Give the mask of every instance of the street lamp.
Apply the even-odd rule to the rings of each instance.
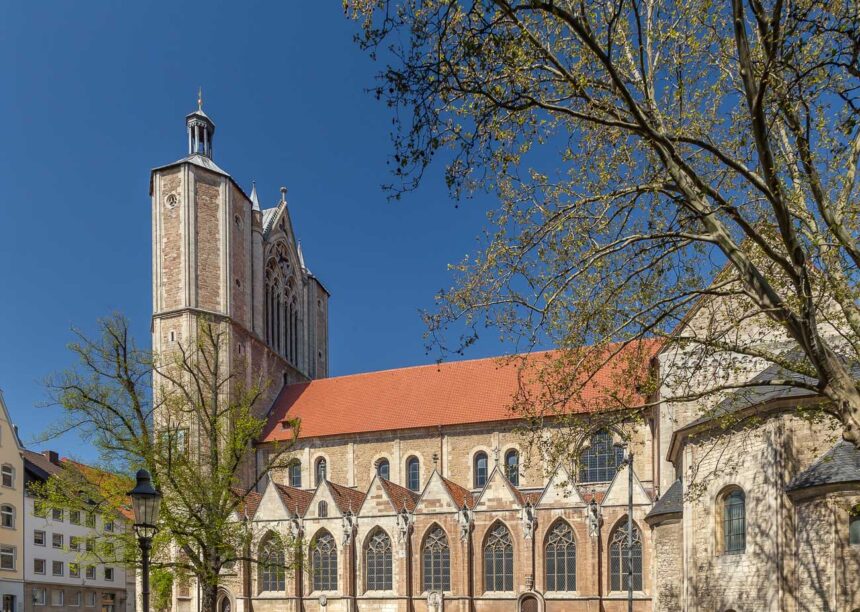
[[[161,493],[152,486],[150,473],[146,470],[142,469],[137,472],[136,479],[136,487],[128,494],[131,498],[135,522],[133,526],[137,536],[142,555],[142,602],[143,612],[149,612],[149,559],[152,540],[157,531],[157,523],[162,497]]]

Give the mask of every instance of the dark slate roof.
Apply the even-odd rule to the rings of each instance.
[[[683,509],[683,490],[682,481],[678,478],[659,499],[645,518],[649,519],[664,515],[682,513]]]
[[[681,429],[689,429],[718,418],[732,414],[754,406],[780,399],[814,396],[814,392],[804,388],[784,385],[760,384],[738,389],[703,416],[686,425]],[[776,365],[771,365],[752,379],[751,383],[767,381],[777,379],[787,379],[814,385],[817,381],[810,378],[788,370]]]
[[[851,442],[841,441],[828,451],[807,469],[796,476],[787,487],[788,491],[803,489],[816,486],[845,483],[860,483],[860,451]]]

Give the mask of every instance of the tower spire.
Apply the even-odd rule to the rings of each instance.
[[[201,155],[212,159],[212,144],[215,128],[213,121],[202,111],[203,101],[202,86],[198,88],[197,109],[186,117],[186,123],[188,135],[188,151],[189,155]]]

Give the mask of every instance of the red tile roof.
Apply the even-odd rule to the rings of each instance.
[[[275,484],[277,490],[281,499],[289,511],[294,514],[303,517],[313,497],[313,491],[307,491],[285,485]]]
[[[454,502],[458,508],[463,508],[464,505],[470,508],[475,507],[475,501],[470,491],[452,481],[440,476],[443,483],[449,491]]]
[[[262,442],[292,439],[294,429],[281,426],[288,419],[298,419],[300,423],[299,438],[307,438],[368,432],[512,420],[521,416],[510,409],[524,391],[530,396],[540,393],[536,372],[552,365],[561,351],[548,351],[507,358],[492,358],[451,362],[322,379],[286,386],[275,401],[262,436]],[[630,343],[583,384],[573,405],[565,408],[566,412],[590,412],[598,409],[600,399],[620,390],[629,402],[641,404],[646,399],[638,395],[637,385],[644,380],[650,359],[659,347],[656,340],[645,340]],[[642,377],[630,376],[625,358],[636,354],[637,365],[641,360]],[[621,345],[611,345],[603,350],[606,355]]]
[[[232,491],[236,497],[240,498],[239,505],[236,510],[240,514],[244,513],[249,518],[253,518],[255,515],[261,501],[262,496],[254,490],[245,492],[245,491],[235,486]]]
[[[419,495],[408,489],[391,482],[385,479],[380,479],[381,485],[386,492],[394,506],[396,511],[400,511],[404,508],[411,512],[415,508]]]
[[[366,494],[352,488],[330,482],[327,482],[332,494],[334,500],[341,513],[351,512],[357,514],[363,504]]]

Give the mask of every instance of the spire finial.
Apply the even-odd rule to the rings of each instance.
[[[198,89],[198,101],[197,99],[198,106],[198,110],[202,110],[203,102],[202,86],[201,85]]]
[[[281,202],[285,202],[286,200],[287,188],[283,185],[280,189],[280,191],[282,196],[281,198]]]

